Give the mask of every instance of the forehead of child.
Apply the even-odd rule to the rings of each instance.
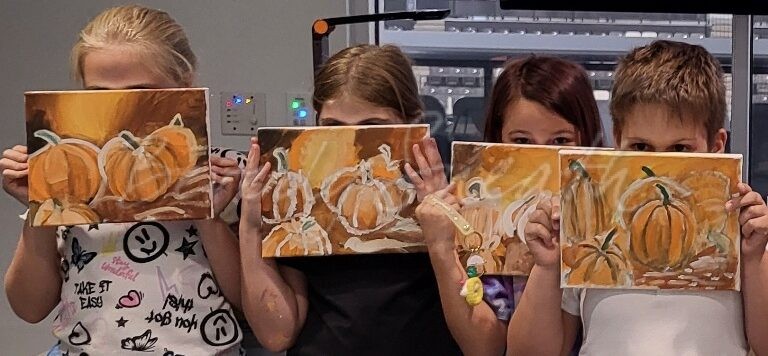
[[[337,98],[329,100],[322,104],[318,120],[320,126],[333,125],[371,125],[394,124],[402,124],[404,121],[401,114],[392,108],[378,106],[374,104],[360,99],[348,93],[345,93]]]
[[[156,89],[177,87],[180,85],[163,75],[156,66],[152,66],[151,55],[140,48],[129,46],[112,46],[93,50],[86,54],[83,60],[83,83],[86,89]]]
[[[536,102],[525,98],[519,98],[519,99],[509,103],[503,112],[502,135],[502,140],[509,138],[510,135],[520,134],[533,136],[538,140],[542,140],[546,141],[553,137],[565,135],[573,139],[578,139],[577,135],[579,131],[577,127],[555,112]]]
[[[620,125],[614,125],[614,134],[617,145],[621,146],[622,143],[630,140],[643,142],[662,147],[682,143],[680,142],[696,143],[706,148],[709,140],[706,125],[706,119],[702,117],[703,113],[698,110],[682,108],[673,108],[661,103],[636,103],[628,110]]]

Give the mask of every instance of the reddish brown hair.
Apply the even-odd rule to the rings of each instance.
[[[602,126],[593,92],[585,71],[582,67],[574,63],[560,58],[544,56],[530,56],[508,62],[494,85],[486,116],[485,138],[486,142],[502,142],[501,131],[504,120],[504,112],[507,107],[521,98],[533,101],[562,117],[575,127],[579,136],[579,146],[603,146]]]

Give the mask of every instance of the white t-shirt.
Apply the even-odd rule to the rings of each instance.
[[[583,328],[583,342],[580,355],[697,356],[709,355],[728,356],[746,355],[748,350],[743,321],[742,299],[740,292],[728,291],[662,291],[591,289],[568,289],[563,290],[562,309],[572,315],[581,317]]]
[[[214,278],[203,248],[200,234],[192,221],[119,223],[60,228],[57,234],[58,249],[61,257],[62,286],[59,310],[53,326],[54,335],[59,339],[61,354],[121,355],[238,355],[242,332],[228,304]]]

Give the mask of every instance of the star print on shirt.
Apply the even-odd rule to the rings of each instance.
[[[181,246],[176,249],[175,250],[175,251],[183,253],[183,260],[186,260],[189,255],[197,255],[194,251],[194,246],[197,244],[198,240],[190,241],[188,241],[186,237],[184,237]]]
[[[99,230],[98,224],[92,224],[88,226],[88,231],[95,230],[93,229],[98,230]]]
[[[121,316],[121,318],[118,320],[116,320],[117,326],[118,327],[125,327],[125,325],[128,321]]]
[[[188,233],[190,237],[194,236],[198,236],[198,231],[195,227],[194,225],[190,225],[189,229],[184,230]]]

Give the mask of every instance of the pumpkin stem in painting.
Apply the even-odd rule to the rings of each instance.
[[[315,225],[317,223],[313,220],[308,220],[304,222],[301,228],[303,233],[307,231]]]
[[[670,197],[668,192],[666,188],[662,185],[658,183],[654,185],[660,190],[660,191],[663,197],[663,205],[666,206],[670,204]]]
[[[180,113],[177,113],[173,118],[170,123],[169,126],[177,126],[184,127],[184,124],[181,117]]]
[[[577,160],[572,160],[569,164],[569,168],[572,172],[580,174],[583,178],[587,179],[591,179],[588,173],[582,164]]]
[[[392,157],[390,146],[386,144],[382,144],[382,145],[378,147],[378,150],[384,155],[385,159],[385,160],[388,164],[391,160],[391,155]]]
[[[605,239],[600,248],[601,248],[602,251],[606,251],[610,246],[612,241],[617,233],[618,229],[614,227],[608,234]]]
[[[34,136],[40,138],[44,140],[48,143],[52,145],[56,145],[60,143],[61,139],[60,137],[53,132],[45,129],[41,129],[34,132]]]
[[[372,169],[369,163],[364,161],[360,163],[360,169],[361,183],[364,184],[368,184],[368,182],[373,180],[373,174]]]
[[[119,137],[125,141],[133,150],[136,150],[140,148],[140,144],[139,144],[137,139],[131,132],[127,131],[122,131],[119,135]]]
[[[278,147],[273,151],[273,155],[277,161],[277,172],[283,172],[288,170],[288,160],[287,156],[288,154],[288,150],[282,147]]]
[[[656,175],[650,168],[646,166],[642,166],[642,168],[641,168],[645,174],[649,177],[655,177]]]
[[[468,192],[478,199],[481,198],[482,183],[478,181],[475,181],[467,188]]]

